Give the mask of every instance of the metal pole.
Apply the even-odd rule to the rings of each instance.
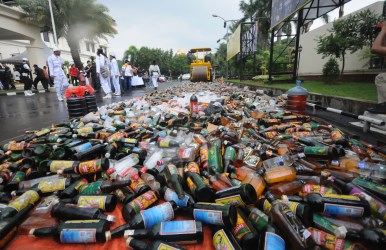
[[[227,57],[226,60],[226,79],[229,80],[229,62]],[[227,41],[227,45],[228,47],[229,39],[229,27],[227,24],[227,35],[226,33]]]
[[[59,46],[58,45],[56,30],[55,23],[53,13],[52,7],[51,0],[48,0],[49,4],[51,19],[53,31],[54,36],[54,40],[55,46]]]
[[[271,36],[270,53],[269,70],[269,84],[272,84],[273,80],[272,78],[273,68],[273,58],[274,44],[274,40],[275,32],[274,28],[271,32]]]
[[[300,30],[302,26],[303,16],[303,9],[300,9],[298,13],[298,19],[296,32],[296,36],[295,53],[295,60],[293,66],[294,70],[293,71],[293,80],[295,81],[297,80],[298,68],[299,45],[300,41]]]

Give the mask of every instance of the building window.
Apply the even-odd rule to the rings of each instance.
[[[95,52],[95,44],[94,43],[90,43],[91,49],[94,54]]]
[[[89,51],[90,51],[90,43],[88,42],[86,42],[86,50]]]
[[[47,32],[43,32],[43,39],[45,42],[49,42],[49,33]]]

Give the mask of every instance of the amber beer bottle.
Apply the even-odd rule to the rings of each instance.
[[[179,246],[168,242],[160,241],[151,242],[147,242],[140,240],[135,239],[131,237],[128,237],[126,241],[126,246],[131,249],[140,250],[161,250],[165,249],[178,250],[184,250],[186,249]]]
[[[202,176],[203,176],[208,179],[211,186],[211,187],[217,191],[219,191],[230,187],[232,186],[227,183],[223,182],[221,179],[216,176],[210,175],[207,171],[203,171],[201,172]]]
[[[72,198],[62,199],[59,201],[62,203],[68,203],[75,204],[80,207],[91,207],[98,208],[104,211],[111,212],[114,210],[117,204],[117,198],[115,195],[105,194],[102,194],[98,195],[78,195]]]
[[[230,231],[229,231],[225,228],[217,226],[214,226],[212,230],[213,233],[212,240],[213,245],[216,250],[218,249],[241,250],[242,250],[241,246],[239,244]]]
[[[141,229],[130,230],[126,230],[124,234],[125,238],[131,237],[135,239],[141,239],[158,240],[181,244],[191,244],[202,243],[203,239],[203,230],[202,223],[198,221],[192,220],[183,220],[181,221],[167,221],[155,224],[151,230]]]
[[[223,190],[217,191],[214,197],[216,203],[227,204],[238,206],[242,206],[249,205],[256,203],[257,199],[257,195],[255,191],[255,190],[251,184],[243,184],[237,187],[231,187]]]
[[[290,201],[304,202],[312,208],[314,212],[320,212],[331,215],[339,215],[344,216],[355,217],[370,216],[371,212],[369,203],[364,198],[356,196],[351,195],[347,195],[327,194],[322,195],[318,193],[313,193],[307,195],[303,197],[293,196],[287,196]]]
[[[158,201],[157,195],[156,195],[154,191],[151,190],[144,193],[125,205],[122,209],[122,215],[126,221],[129,221],[132,217],[151,206],[154,203]]]
[[[68,220],[70,221],[63,222],[58,225],[54,227],[47,227],[31,229],[29,235],[33,237],[43,237],[52,236],[55,241],[62,243],[78,243],[83,244],[101,242],[106,242],[106,237],[105,233],[109,228],[110,222],[103,220],[94,220],[74,221]]]
[[[306,229],[302,223],[296,216],[289,208],[288,206],[276,199],[274,195],[268,191],[264,194],[268,200],[272,205],[270,213],[272,217],[275,224],[282,229],[282,233],[292,249],[308,249],[314,247],[315,243],[311,236],[310,232]]]

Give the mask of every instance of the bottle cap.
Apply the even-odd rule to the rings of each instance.
[[[124,232],[124,236],[125,238],[129,238],[134,235],[135,231],[136,230],[125,230]]]
[[[62,175],[64,171],[62,169],[58,169],[60,170],[57,170],[57,174],[60,175]]]
[[[34,234],[35,228],[32,228],[29,232],[29,236],[31,237],[35,237]]]
[[[106,220],[111,222],[115,222],[116,221],[116,217],[112,215],[107,215],[107,216]]]
[[[110,168],[105,172],[109,175],[110,175],[114,173],[115,171],[115,169],[114,168]]]
[[[106,231],[105,234],[106,241],[107,241],[111,240],[111,232],[110,231]]]
[[[136,173],[134,173],[130,175],[132,181],[133,180],[135,181],[139,179],[139,175]]]
[[[345,226],[341,226],[339,227],[334,230],[334,234],[337,238],[344,239],[346,237],[347,231],[346,227]]]
[[[141,174],[142,173],[146,173],[148,169],[144,166],[140,169]]]
[[[111,156],[111,154],[110,153],[106,153],[105,156],[105,158],[110,158]]]
[[[128,248],[132,249],[130,246],[130,242],[134,239],[132,237],[128,237],[126,241],[126,247],[130,247]]]

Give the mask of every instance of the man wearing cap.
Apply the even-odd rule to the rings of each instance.
[[[116,58],[116,56],[114,52],[112,52],[110,53],[111,71],[111,75],[112,83],[114,87],[115,91],[114,96],[120,96],[121,94],[120,86],[119,81],[119,74],[120,74],[117,61]]]
[[[24,82],[24,90],[25,96],[33,96],[34,94],[31,90],[33,81],[32,80],[31,74],[31,70],[28,64],[28,60],[27,58],[23,58],[22,61],[23,61],[21,71],[21,75],[20,79],[23,84]]]
[[[69,85],[68,80],[64,72],[62,67],[64,62],[62,58],[60,58],[60,50],[56,47],[54,48],[53,49],[53,55],[49,56],[48,59],[48,64],[49,68],[50,76],[53,79],[56,90],[56,93],[59,101],[64,101],[63,96],[65,91],[68,86]]]

